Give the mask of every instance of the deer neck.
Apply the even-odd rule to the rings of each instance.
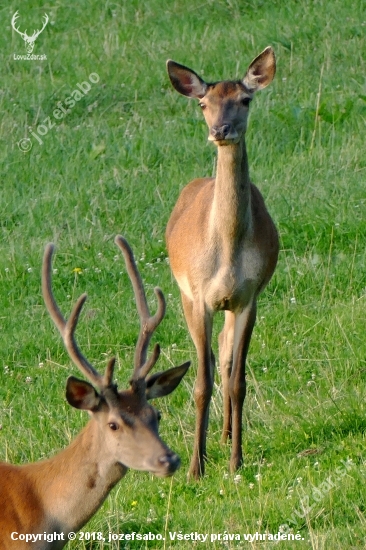
[[[229,254],[235,246],[241,242],[245,236],[251,229],[251,184],[249,178],[248,161],[244,137],[238,144],[222,146],[218,146],[218,153],[213,204],[210,218],[211,230],[215,240],[219,240],[224,253],[227,244]]]
[[[37,484],[45,496],[44,508],[47,512],[47,518],[48,528],[65,532],[76,531],[85,524],[101,505],[114,485],[125,475],[127,468],[111,459],[105,446],[105,442],[100,435],[96,421],[92,419],[84,429],[67,448],[52,458],[42,462],[29,465],[37,474]]]

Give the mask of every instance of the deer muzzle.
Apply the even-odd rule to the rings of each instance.
[[[180,460],[179,456],[175,453],[171,451],[167,451],[165,455],[163,455],[158,459],[159,465],[158,470],[155,472],[157,476],[161,477],[165,477],[170,476],[180,467]]]
[[[211,126],[210,133],[208,139],[209,141],[220,142],[228,142],[232,143],[238,141],[239,135],[236,131],[231,124],[224,124],[220,126]]]

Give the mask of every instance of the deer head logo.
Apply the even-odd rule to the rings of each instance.
[[[35,41],[41,32],[43,31],[47,24],[49,19],[47,14],[44,15],[44,20],[42,28],[39,30],[35,30],[31,36],[28,36],[26,32],[22,32],[15,26],[16,22],[19,17],[18,11],[16,11],[11,21],[12,27],[23,39],[25,41],[25,45],[27,53],[29,54],[33,52]]]

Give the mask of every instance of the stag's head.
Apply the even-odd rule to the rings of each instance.
[[[157,344],[152,354],[148,358],[148,348],[151,337],[165,315],[165,298],[159,287],[154,290],[158,300],[158,307],[155,315],[150,315],[149,309],[141,277],[137,268],[130,246],[123,237],[117,236],[115,241],[124,256],[127,270],[133,286],[137,308],[140,319],[140,331],[136,346],[133,374],[128,389],[119,391],[113,379],[115,359],[110,359],[104,374],[100,374],[81,352],[76,342],[74,334],[81,310],[86,300],[86,294],[80,296],[66,321],[56,303],[52,290],[51,279],[52,267],[51,263],[54,247],[51,243],[45,248],[42,282],[43,293],[46,306],[62,337],[70,357],[88,381],[71,376],[67,380],[66,397],[70,405],[76,408],[88,411],[94,424],[97,428],[95,432],[103,443],[103,447],[108,450],[108,459],[125,467],[148,471],[162,477],[172,475],[180,466],[180,458],[162,440],[159,435],[159,422],[160,414],[149,401],[169,394],[178,386],[189,367],[189,362],[155,374],[149,374],[159,357],[160,349]]]
[[[13,16],[11,23],[14,30],[22,37],[25,42],[26,51],[29,54],[33,52],[35,41],[41,32],[43,31],[49,20],[47,13],[44,16],[43,27],[39,30],[34,30],[32,35],[28,37],[26,30],[22,33],[16,26],[16,22],[19,17],[18,11],[16,11]]]

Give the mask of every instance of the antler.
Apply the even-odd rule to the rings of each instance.
[[[140,331],[135,351],[134,370],[132,380],[144,379],[155,364],[159,357],[160,353],[160,348],[158,344],[155,345],[152,355],[147,360],[147,351],[151,337],[165,315],[165,299],[162,290],[157,287],[154,289],[158,302],[158,308],[156,314],[151,316],[149,310],[142,280],[136,265],[132,251],[127,241],[121,235],[115,237],[115,242],[120,249],[124,257],[128,274],[132,284],[135,296],[136,304],[140,319]]]
[[[45,248],[42,271],[42,290],[45,303],[48,311],[50,315],[61,335],[70,358],[81,371],[94,385],[100,389],[104,389],[112,384],[112,380],[115,362],[114,358],[109,361],[104,376],[97,372],[84,356],[79,349],[75,339],[74,334],[82,308],[87,298],[85,293],[80,296],[73,308],[68,321],[65,320],[57,305],[52,292],[51,279],[52,257],[54,250],[54,245],[50,242]]]
[[[18,11],[16,11],[13,16],[11,23],[13,29],[21,35],[24,40],[26,36],[27,38],[26,30],[24,33],[17,29],[15,25],[16,21],[20,16],[19,17]]]
[[[18,11],[16,11],[13,16],[11,23],[14,30],[20,34],[24,40],[29,39],[27,40],[31,40],[34,42],[35,40],[44,29],[46,26],[49,20],[48,14],[44,14],[44,22],[42,28],[39,30],[34,30],[32,36],[28,36],[26,30],[24,31],[26,32],[22,32],[17,28],[16,28],[15,24],[18,18],[20,17]]]
[[[43,17],[45,18],[45,20],[42,29],[33,32],[32,38],[36,39],[42,31],[43,31],[47,24],[49,20],[47,13],[46,15],[45,13]]]

